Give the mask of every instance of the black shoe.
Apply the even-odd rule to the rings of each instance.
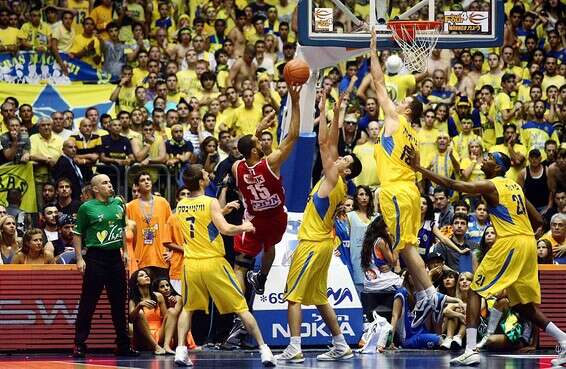
[[[133,349],[129,347],[125,347],[123,348],[117,348],[115,352],[115,356],[135,357],[140,356],[140,352]]]
[[[248,283],[251,285],[257,295],[263,295],[265,291],[265,288],[266,278],[262,276],[259,272],[248,271],[246,275]]]
[[[86,345],[75,345],[74,348],[72,356],[74,358],[85,358],[86,356]]]

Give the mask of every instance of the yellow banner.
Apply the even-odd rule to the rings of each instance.
[[[12,165],[10,164],[0,165],[0,204],[1,204],[7,207],[7,194],[10,189],[19,189],[22,194],[22,202],[20,208],[27,213],[33,213],[37,212],[37,206],[34,177],[33,172],[33,166],[30,162],[26,164]]]
[[[4,101],[7,96],[13,96],[22,104],[26,103],[32,105],[34,114],[37,118],[44,117],[50,117],[51,113],[69,110],[73,112],[76,120],[79,120],[85,116],[86,109],[90,107],[96,107],[100,115],[111,111],[113,104],[109,98],[116,85],[111,84],[97,85],[85,85],[81,84],[61,85],[55,85],[45,84],[35,85],[4,83],[0,83],[0,102]]]

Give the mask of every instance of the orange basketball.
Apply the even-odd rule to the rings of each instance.
[[[310,73],[310,69],[308,64],[304,61],[300,59],[294,59],[288,62],[287,62],[284,68],[283,73],[285,81],[290,85],[301,85],[305,83],[309,79]]]

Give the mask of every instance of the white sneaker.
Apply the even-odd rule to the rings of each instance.
[[[193,366],[193,364],[189,357],[188,352],[188,348],[185,346],[177,346],[175,352],[175,363],[177,366],[188,367]]]
[[[261,356],[261,359],[263,366],[268,367],[273,367],[276,365],[276,361],[269,347],[265,344],[259,348]]]
[[[440,346],[441,350],[442,349],[450,350],[451,348],[452,343],[453,339],[450,337],[445,337],[443,341]]]
[[[485,335],[482,339],[477,345],[477,349],[480,350],[484,349],[484,348],[487,344],[489,337],[489,335]]]
[[[317,356],[317,360],[322,361],[338,361],[350,359],[354,356],[352,350],[348,346],[338,345],[334,345],[328,352],[321,354]]]
[[[554,366],[564,366],[562,365],[566,364],[566,347],[561,347],[557,357],[555,359],[551,360],[551,364]]]
[[[450,364],[453,365],[458,365],[467,366],[476,365],[480,363],[480,353],[474,350],[470,350],[466,349],[464,353],[461,355],[451,360],[450,359]]]
[[[304,356],[300,350],[298,351],[290,345],[282,352],[283,353],[274,356],[274,358],[277,363],[303,363],[305,360]]]
[[[452,340],[451,347],[451,349],[456,350],[460,349],[462,346],[462,340],[461,336],[457,335],[455,335]]]

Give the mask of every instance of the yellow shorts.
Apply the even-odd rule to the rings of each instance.
[[[471,288],[485,298],[497,295],[506,289],[511,306],[519,304],[534,303],[541,304],[541,296],[538,275],[538,269],[536,247],[536,242],[534,236],[518,235],[513,237],[498,238],[495,243],[485,256],[475,272]]]
[[[304,305],[323,305],[328,303],[327,292],[327,286],[328,270],[335,247],[335,241],[331,239],[320,241],[308,241],[304,240],[300,241],[293,255],[287,278],[285,289],[285,299],[290,301],[302,303]]]
[[[410,182],[400,182],[381,188],[379,192],[379,205],[386,224],[390,232],[393,236],[393,244],[392,249],[399,251],[403,250],[407,245],[416,246],[418,242],[418,232],[421,224],[420,213],[420,193],[416,185]]]
[[[185,259],[183,264],[182,293],[183,308],[189,311],[202,310],[208,312],[209,300],[210,295],[221,314],[245,312],[249,310],[241,288],[233,270],[229,263],[222,257],[205,259]]]

